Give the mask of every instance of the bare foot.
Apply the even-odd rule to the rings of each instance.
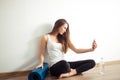
[[[64,73],[59,76],[59,78],[64,78],[72,76],[77,74],[76,70],[75,69],[71,69],[71,71],[67,73]]]
[[[64,73],[60,75],[59,78],[64,78],[69,77],[69,73]]]

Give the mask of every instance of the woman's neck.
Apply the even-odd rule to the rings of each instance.
[[[50,34],[56,37],[57,37],[58,33],[56,32],[57,33],[53,32],[55,33],[51,32]]]

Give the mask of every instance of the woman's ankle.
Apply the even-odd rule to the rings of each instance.
[[[71,72],[68,74],[71,76],[78,74],[77,73],[76,69],[71,69]]]

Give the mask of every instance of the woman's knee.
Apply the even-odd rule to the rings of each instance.
[[[91,66],[91,68],[95,67],[96,63],[95,61],[91,59],[90,61],[89,59],[89,62]]]
[[[59,61],[61,62],[61,66],[62,66],[65,72],[70,72],[70,65],[67,61],[63,60]]]

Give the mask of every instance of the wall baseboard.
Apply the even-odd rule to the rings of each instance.
[[[116,64],[120,64],[120,60],[116,60],[114,61],[107,61],[105,62],[105,66]],[[96,67],[100,66],[99,65],[99,63],[96,63]]]
[[[32,70],[25,70],[27,71],[22,71],[10,72],[0,73],[0,79],[2,78],[9,77],[7,76],[11,77],[12,75],[12,77],[25,76],[29,74]]]
[[[11,76],[20,76],[27,75],[33,70],[27,70],[25,71],[20,71],[12,72],[0,73],[0,77]],[[106,66],[116,64],[120,64],[120,60],[117,60],[113,61],[109,61],[105,62],[105,64]],[[99,65],[99,63],[97,63],[95,67],[98,67]]]

